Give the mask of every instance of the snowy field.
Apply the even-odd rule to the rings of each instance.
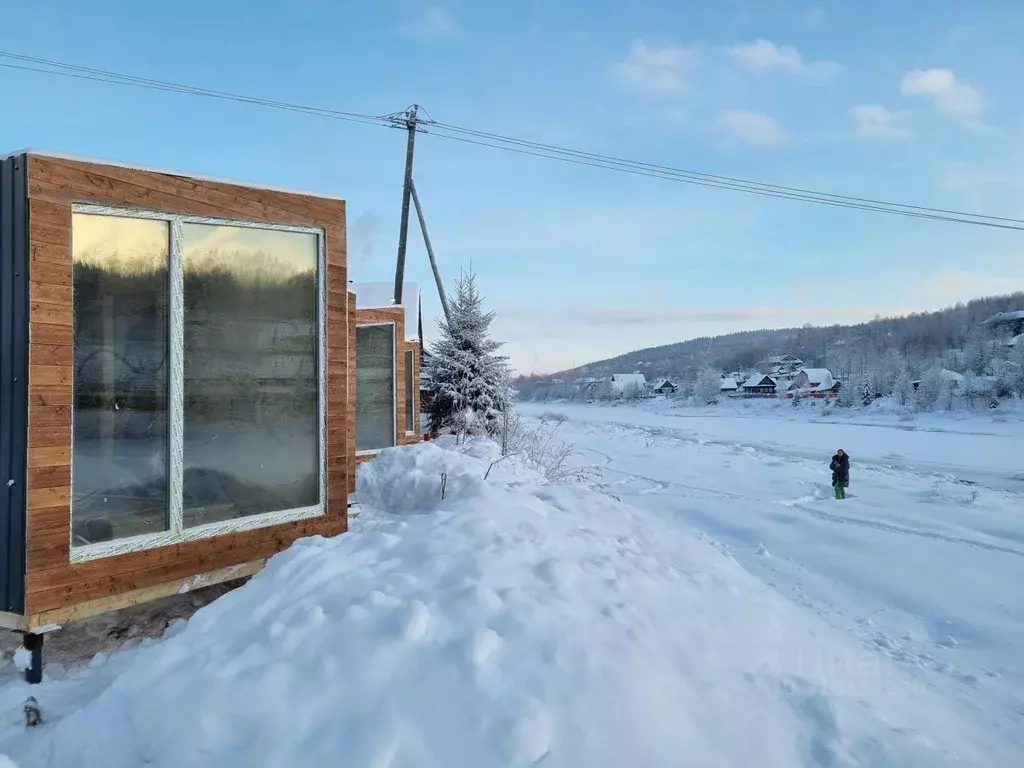
[[[969,718],[1020,750],[1020,765],[1024,765],[1024,511],[1024,420],[931,416],[905,421],[889,416],[818,417],[790,406],[719,409],[672,408],[657,403],[646,406],[531,405],[525,411],[534,415],[555,411],[570,417],[558,434],[578,447],[577,462],[593,469],[608,491],[662,519],[678,521],[698,531],[786,599],[813,612],[865,648],[891,660],[919,684],[965,706]],[[829,458],[840,446],[853,456],[851,498],[840,503],[831,498]]]
[[[990,484],[965,485],[949,470],[914,465],[914,450],[941,435],[871,426],[794,423],[769,415],[739,425],[713,418],[686,419],[646,409],[565,407],[572,419],[561,428],[604,489],[549,484],[513,461],[490,466],[497,448],[483,441],[457,448],[448,441],[388,450],[359,470],[360,518],[348,536],[305,539],[271,560],[263,572],[142,647],[98,657],[31,688],[18,681],[11,664],[0,670],[0,751],[22,768],[126,768],[137,766],[354,766],[372,768],[488,768],[492,766],[786,768],[861,766],[1019,768],[1024,750],[1024,502],[1006,487],[1014,474],[974,458],[1014,449],[1016,425],[959,425],[959,465],[989,472]],[[853,454],[853,499],[828,501],[827,459],[836,446]],[[21,706],[28,694],[38,698],[46,723],[25,729]],[[853,441],[859,429],[875,429],[882,445],[871,455]],[[909,458],[896,464],[883,456],[898,451]]]

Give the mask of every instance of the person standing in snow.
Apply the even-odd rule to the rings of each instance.
[[[850,471],[850,457],[840,448],[832,458],[830,466],[832,473],[832,484],[835,490],[835,499],[841,500],[846,498],[846,489],[849,485]]]

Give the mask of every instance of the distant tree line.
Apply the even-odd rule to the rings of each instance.
[[[702,402],[713,399],[711,373],[758,372],[758,365],[771,355],[790,354],[802,359],[807,367],[827,367],[842,384],[841,403],[848,405],[862,404],[889,395],[901,404],[930,410],[990,404],[998,398],[1024,397],[1024,343],[1008,346],[1013,327],[982,324],[997,313],[1024,309],[1024,291],[1008,295],[982,298],[935,312],[918,313],[896,318],[879,318],[863,324],[748,331],[644,349],[552,375],[520,377],[514,384],[523,397],[559,391],[554,382],[564,382],[565,395],[586,400],[588,389],[570,384],[583,379],[604,379],[615,373],[642,372],[650,382],[666,376],[679,386],[681,393]]]

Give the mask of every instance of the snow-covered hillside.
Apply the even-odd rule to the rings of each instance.
[[[215,601],[165,639],[31,689],[8,676],[0,689],[0,747],[23,768],[127,768],[131,766],[434,766],[657,767],[679,766],[1012,766],[1019,746],[1001,729],[879,649],[868,646],[774,590],[670,511],[638,509],[578,485],[551,486],[506,461],[484,481],[494,447],[479,441],[461,449],[445,442],[386,451],[359,475],[364,509],[354,532],[331,540],[307,539],[278,556],[247,585]],[[31,693],[37,697],[49,721],[35,730],[21,727],[20,703]],[[446,498],[440,499],[440,472],[448,473]],[[694,496],[686,506],[702,508],[706,497]],[[722,506],[706,506],[708,514],[729,514]],[[740,498],[733,515],[750,506]]]

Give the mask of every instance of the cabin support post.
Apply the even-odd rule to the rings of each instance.
[[[23,648],[30,653],[30,664],[25,670],[25,681],[29,684],[38,684],[42,682],[43,662],[43,655],[44,635],[31,632],[23,633]]]

